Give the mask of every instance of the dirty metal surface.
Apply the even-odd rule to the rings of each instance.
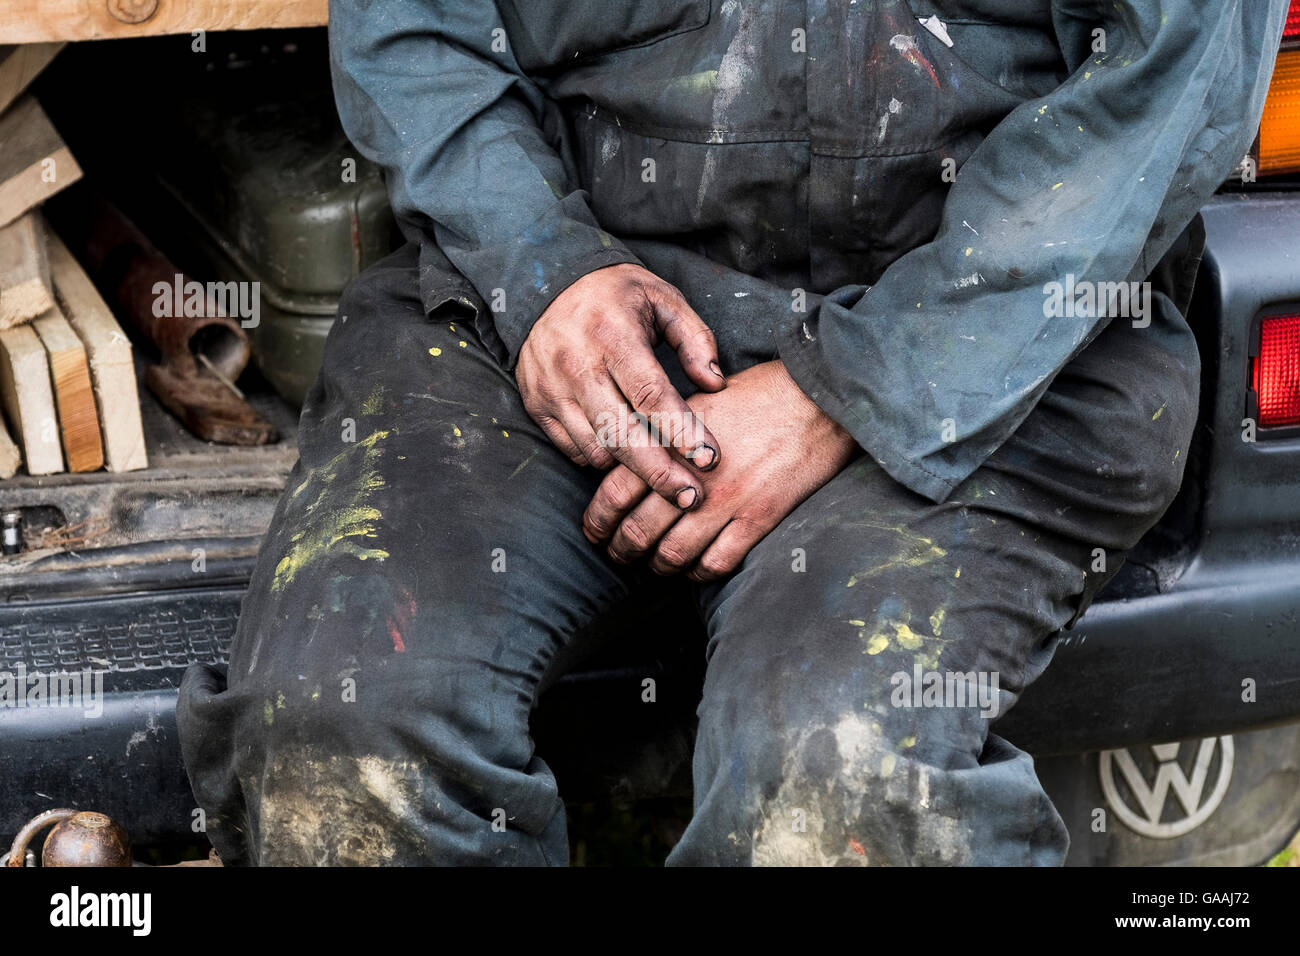
[[[0,484],[0,507],[23,512],[24,551],[0,558],[0,602],[19,598],[37,601],[43,594],[66,593],[72,585],[68,573],[80,569],[117,569],[116,577],[132,566],[131,584],[148,588],[151,565],[160,579],[174,582],[177,563],[186,571],[196,559],[195,548],[203,548],[206,577],[195,576],[188,586],[219,583],[223,575],[207,573],[226,560],[251,560],[296,458],[296,412],[268,391],[250,392],[250,402],[280,431],[281,440],[265,446],[240,448],[213,444],[196,439],[144,389],[139,392],[150,467],[140,471],[113,474],[105,471],[35,477],[22,474]]]

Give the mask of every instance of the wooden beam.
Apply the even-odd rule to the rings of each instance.
[[[6,225],[48,198],[81,178],[82,171],[35,99],[30,96],[25,96],[0,116],[0,210],[0,226]]]
[[[3,419],[0,419],[0,479],[6,479],[12,477],[16,472],[21,462],[21,455],[19,449],[10,436],[4,424]]]
[[[89,278],[58,236],[46,228],[47,244],[55,295],[61,310],[86,349],[103,438],[105,463],[108,471],[121,472],[146,468],[147,460],[132,346]]]
[[[85,348],[74,330],[56,306],[31,323],[46,350],[50,368],[51,379],[67,468],[71,472],[95,471],[103,466],[104,456],[98,417]]]
[[[0,331],[0,396],[9,421],[20,440],[29,475],[40,475],[63,471],[63,463],[46,351],[35,331],[28,325]]]
[[[196,30],[242,30],[326,25],[328,15],[328,0],[5,0],[0,5],[0,44],[108,39],[166,34],[188,34]]]
[[[64,45],[63,43],[36,43],[24,45],[0,47],[0,113],[17,99],[30,83],[49,63]]]
[[[0,227],[0,329],[8,328],[32,319],[53,307],[44,233],[36,219],[36,213],[29,213],[7,226]]]

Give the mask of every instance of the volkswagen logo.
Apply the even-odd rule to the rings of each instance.
[[[1148,747],[1152,759],[1139,761],[1128,748],[1101,752],[1099,759],[1100,782],[1106,801],[1125,825],[1140,835],[1166,839],[1184,835],[1204,822],[1220,805],[1229,785],[1233,766],[1233,738],[1226,735],[1188,742],[1155,744]],[[1190,776],[1185,772],[1180,757],[1188,747],[1195,752]],[[1122,795],[1117,785],[1116,767],[1127,792]],[[1172,791],[1174,805],[1166,812]]]

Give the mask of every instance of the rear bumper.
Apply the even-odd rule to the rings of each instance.
[[[1256,567],[1236,581],[1212,568],[1188,570],[1169,593],[1093,605],[1073,631],[1064,634],[1052,664],[995,729],[1022,748],[1039,755],[1111,749],[1136,743],[1181,740],[1259,728],[1300,719],[1300,564]]]

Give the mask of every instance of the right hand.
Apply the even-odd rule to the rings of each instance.
[[[691,467],[704,472],[716,467],[721,455],[721,446],[673,387],[652,351],[660,336],[674,348],[686,374],[702,391],[715,392],[725,387],[713,334],[676,288],[638,265],[622,264],[600,268],[580,278],[555,298],[535,323],[521,350],[515,374],[526,410],[559,449],[578,465],[607,469],[622,462],[656,492],[685,511],[700,505],[704,488]],[[660,423],[660,443],[651,443],[642,427],[639,441],[601,443],[596,430],[627,407]]]

